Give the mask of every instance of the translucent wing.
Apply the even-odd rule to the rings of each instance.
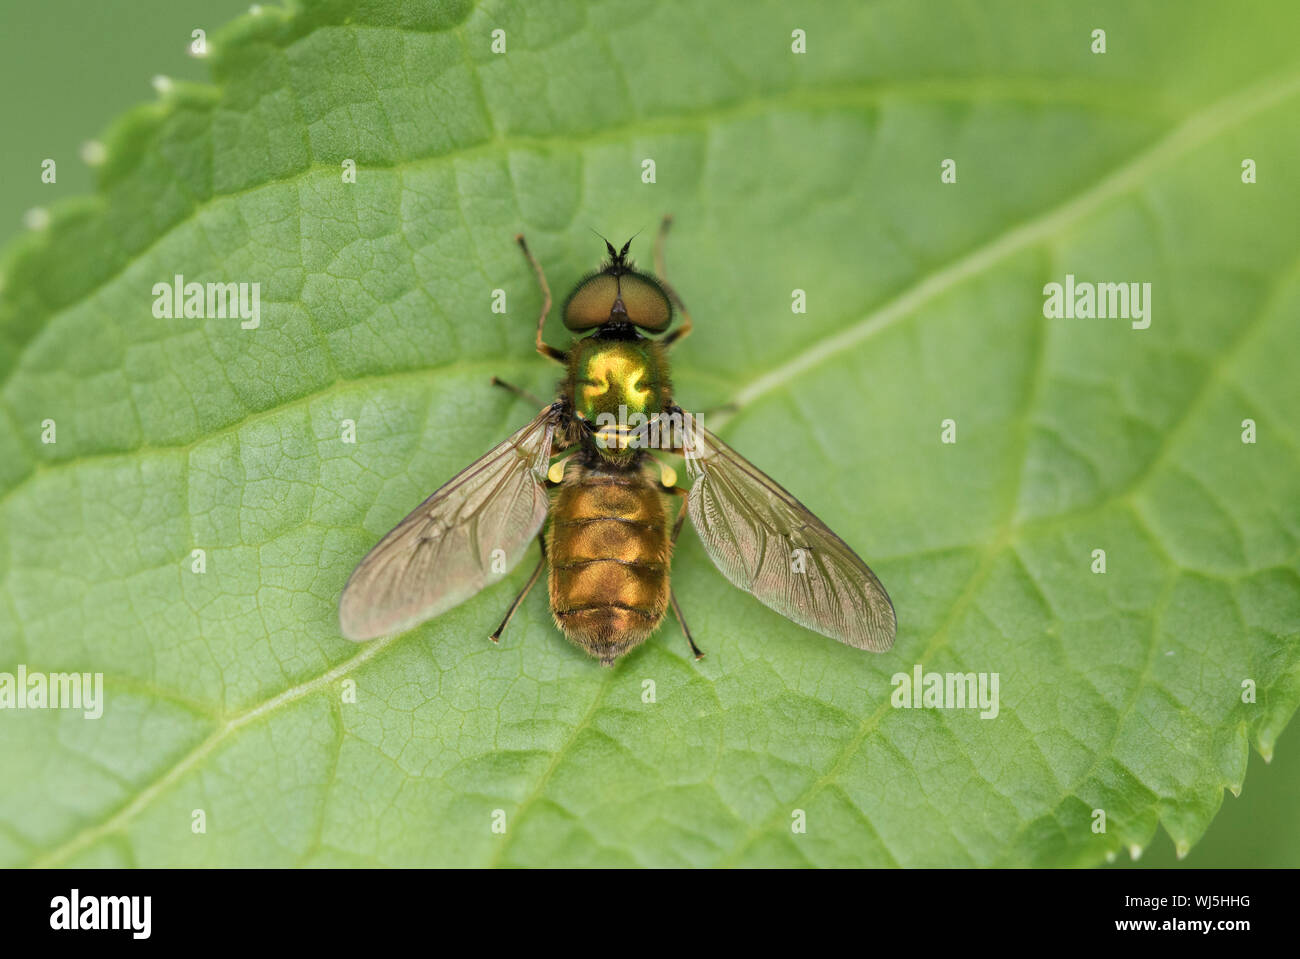
[[[457,605],[517,565],[548,515],[549,497],[544,482],[558,419],[557,409],[549,406],[527,425],[440,488],[389,532],[360,562],[342,592],[339,609],[342,635],[356,642],[404,631]],[[498,560],[498,572],[493,572],[493,553],[499,549]]]
[[[896,630],[895,612],[887,593],[873,572],[846,544],[790,494],[688,415],[686,434],[686,466],[693,481],[686,507],[709,557],[731,582],[794,622],[856,648],[880,652],[892,647]]]

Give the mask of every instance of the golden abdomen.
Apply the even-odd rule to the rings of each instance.
[[[645,639],[660,624],[669,601],[669,566],[671,547],[662,495],[651,479],[638,470],[606,471],[571,465],[554,504],[548,541],[549,583],[552,611],[558,626],[574,642],[607,665]]]

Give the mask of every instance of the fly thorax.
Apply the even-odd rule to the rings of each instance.
[[[575,414],[590,426],[602,448],[613,452],[650,446],[656,418],[663,410],[669,399],[669,387],[661,350],[657,343],[648,339],[614,340],[597,337],[589,337],[577,342],[571,352],[571,374]]]

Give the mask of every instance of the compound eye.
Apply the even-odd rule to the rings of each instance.
[[[669,327],[672,317],[672,309],[667,295],[659,285],[647,276],[635,272],[621,276],[621,294],[629,321],[636,326],[651,332],[661,332]]]
[[[563,322],[567,329],[575,331],[591,329],[608,322],[618,295],[618,282],[615,276],[602,273],[585,280],[571,295],[565,305],[563,313]]]

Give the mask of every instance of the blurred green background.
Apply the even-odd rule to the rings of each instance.
[[[193,29],[202,28],[210,38],[220,26],[249,9],[249,0],[40,0],[34,3],[5,0],[0,5],[0,77],[4,81],[3,128],[0,149],[0,244],[24,230],[23,215],[29,210],[92,191],[95,173],[80,157],[83,142],[99,139],[111,120],[131,106],[157,97],[150,83],[156,74],[200,82],[208,79],[208,65],[188,53]],[[41,163],[47,157],[57,162],[57,182],[50,185],[41,182]]]
[[[22,231],[24,212],[93,190],[93,171],[79,158],[82,144],[99,136],[113,118],[128,107],[154,97],[150,79],[156,74],[196,81],[207,80],[207,65],[187,54],[193,29],[202,28],[211,36],[225,22],[249,8],[244,0],[45,0],[36,4],[9,1],[0,14],[0,88],[5,89],[3,137],[0,145],[0,244]],[[1177,861],[1171,840],[1162,831],[1137,863],[1122,860],[1115,867],[1180,866],[1186,868],[1226,866],[1295,867],[1300,861],[1300,737],[1290,730],[1279,742],[1271,765],[1253,753],[1241,798],[1229,796],[1208,833],[1183,861]],[[41,162],[47,157],[58,161],[57,183],[41,183]]]

